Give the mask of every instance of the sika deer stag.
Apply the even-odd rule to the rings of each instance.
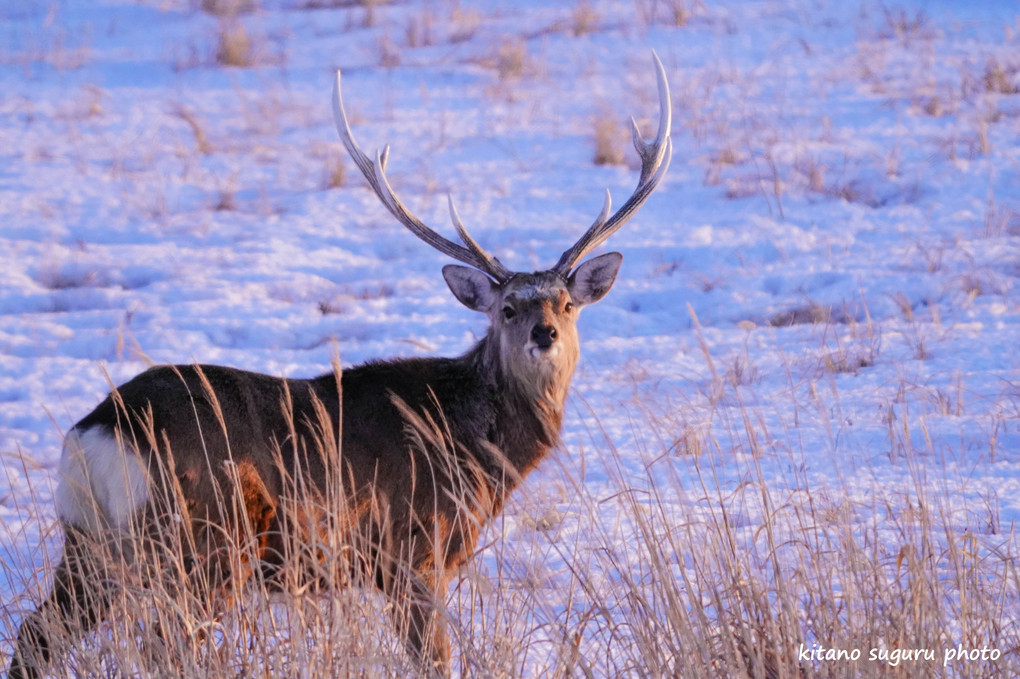
[[[55,507],[65,532],[64,554],[48,599],[22,623],[9,672],[10,678],[39,677],[51,661],[51,634],[92,629],[109,611],[109,598],[100,591],[110,575],[89,545],[123,543],[127,537],[167,535],[151,528],[181,521],[192,529],[185,570],[206,577],[212,595],[229,600],[230,588],[258,569],[269,587],[285,587],[276,574],[286,553],[285,536],[302,535],[296,524],[315,512],[308,497],[337,487],[346,499],[346,519],[328,524],[340,542],[358,533],[363,557],[340,567],[369,570],[366,577],[394,600],[408,646],[430,672],[449,673],[450,645],[437,611],[452,573],[473,554],[480,528],[501,510],[507,496],[557,443],[569,384],[580,353],[576,322],[581,308],[602,299],[613,284],[623,257],[615,251],[578,263],[630,219],[662,180],[671,158],[671,108],[664,68],[653,54],[658,81],[659,127],[654,140],[644,141],[634,124],[633,140],[642,162],[637,189],[612,216],[608,190],[602,212],[583,236],[548,270],[532,273],[512,272],[471,238],[450,201],[450,216],[463,245],[447,240],[417,219],[393,192],[385,173],[388,148],[369,159],[353,138],[341,99],[339,71],[333,101],[336,126],[344,145],[376,194],[397,220],[429,245],[468,266],[447,265],[442,275],[460,303],[489,317],[488,333],[462,357],[378,361],[312,379],[284,379],[218,366],[179,365],[151,368],[115,390],[66,435]],[[257,552],[242,568],[222,554],[243,535]],[[115,552],[137,562],[145,550],[119,547]]]

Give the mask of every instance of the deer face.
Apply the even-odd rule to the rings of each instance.
[[[586,232],[562,254],[552,269],[531,274],[513,272],[482,248],[467,232],[450,197],[449,205],[450,217],[463,245],[448,240],[416,217],[395,194],[386,175],[389,146],[376,153],[374,159],[365,154],[354,139],[341,97],[341,74],[337,72],[333,101],[336,129],[344,145],[370,186],[393,216],[411,232],[437,250],[471,267],[448,265],[442,272],[455,296],[467,307],[487,314],[491,323],[488,337],[498,353],[504,376],[516,377],[522,385],[538,384],[540,389],[564,396],[579,354],[576,321],[579,309],[602,298],[613,284],[623,256],[611,252],[577,264],[623,226],[635,214],[663,179],[671,156],[671,105],[665,70],[653,52],[659,98],[659,126],[653,139],[645,139],[632,119],[632,138],[642,163],[638,183],[632,194],[616,212],[611,214],[611,200],[607,189],[602,211]]]
[[[526,382],[537,383],[553,382],[562,384],[564,393],[579,356],[579,345],[576,323],[581,308],[603,298],[614,282],[622,260],[620,253],[607,253],[584,263],[566,278],[553,271],[513,274],[501,285],[476,269],[455,265],[444,266],[443,274],[453,294],[468,308],[485,313],[490,321],[490,334],[498,344],[504,372]]]

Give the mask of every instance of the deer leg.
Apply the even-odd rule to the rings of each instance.
[[[404,632],[409,650],[419,658],[428,676],[448,677],[451,671],[450,660],[450,644],[445,624],[441,621],[438,608],[445,602],[447,586],[445,580],[433,573],[426,575],[415,574],[411,577],[406,594]]]
[[[86,538],[76,527],[65,525],[64,556],[55,573],[53,589],[41,606],[24,620],[20,627],[17,641],[8,674],[9,679],[34,679],[41,677],[52,658],[51,635],[66,637],[72,634],[80,636],[93,629],[104,617],[108,609],[108,600],[100,585],[106,580],[103,566],[98,563]]]
[[[230,473],[222,483],[223,500],[210,500],[192,521],[192,536],[195,552],[192,573],[207,590],[211,612],[218,619],[231,608],[239,592],[256,569],[261,569],[261,563],[269,545],[270,531],[277,508],[277,502],[268,491],[264,482],[250,462],[241,462],[231,466]]]

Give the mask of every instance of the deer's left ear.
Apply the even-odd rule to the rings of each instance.
[[[478,269],[456,265],[447,265],[442,268],[443,275],[451,291],[459,301],[470,309],[487,313],[498,300],[498,285]]]
[[[572,272],[567,281],[568,289],[575,303],[582,305],[590,304],[598,301],[605,296],[614,283],[623,259],[621,254],[616,252],[610,252],[591,259],[581,264]]]

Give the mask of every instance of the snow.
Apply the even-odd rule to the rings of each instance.
[[[656,120],[653,48],[666,64],[674,105],[673,160],[664,182],[635,219],[609,242],[625,259],[613,292],[581,317],[582,354],[565,423],[565,449],[530,478],[504,524],[519,531],[529,502],[568,515],[574,510],[564,477],[596,498],[615,494],[620,484],[646,485],[650,467],[666,466],[692,494],[663,500],[688,516],[707,500],[698,480],[708,468],[723,495],[753,477],[792,494],[809,487],[846,499],[859,531],[885,525],[877,496],[913,498],[919,473],[945,499],[952,528],[1017,548],[1012,528],[1020,515],[1020,12],[1013,2],[953,3],[944,0],[844,3],[826,0],[694,2],[685,26],[672,25],[659,3],[593,2],[598,30],[574,36],[574,3],[485,1],[454,11],[458,3],[411,1],[374,6],[369,26],[363,8],[309,9],[292,0],[265,0],[242,20],[252,45],[253,66],[233,69],[216,63],[217,38],[226,25],[187,0],[22,1],[0,7],[0,518],[0,558],[29,568],[54,541],[52,494],[63,433],[117,384],[153,363],[203,361],[298,378],[327,371],[334,352],[346,366],[379,357],[460,354],[484,332],[483,319],[456,304],[438,272],[448,261],[402,229],[372,195],[335,136],[329,105],[334,68],[343,69],[345,101],[355,136],[366,152],[390,143],[389,179],[399,195],[427,223],[452,237],[445,204],[450,192],[471,235],[513,269],[549,268],[598,213],[605,186],[620,206],[638,178],[624,123],[631,114],[647,134]],[[618,121],[627,166],[593,165],[595,119]],[[764,508],[743,503],[733,515],[746,526],[760,525]],[[741,419],[748,411],[768,437],[753,449]],[[620,470],[591,451],[607,439],[622,457]],[[19,592],[0,582],[0,600],[16,621]],[[555,572],[557,555],[528,553]],[[340,187],[329,186],[338,162],[347,170]]]

